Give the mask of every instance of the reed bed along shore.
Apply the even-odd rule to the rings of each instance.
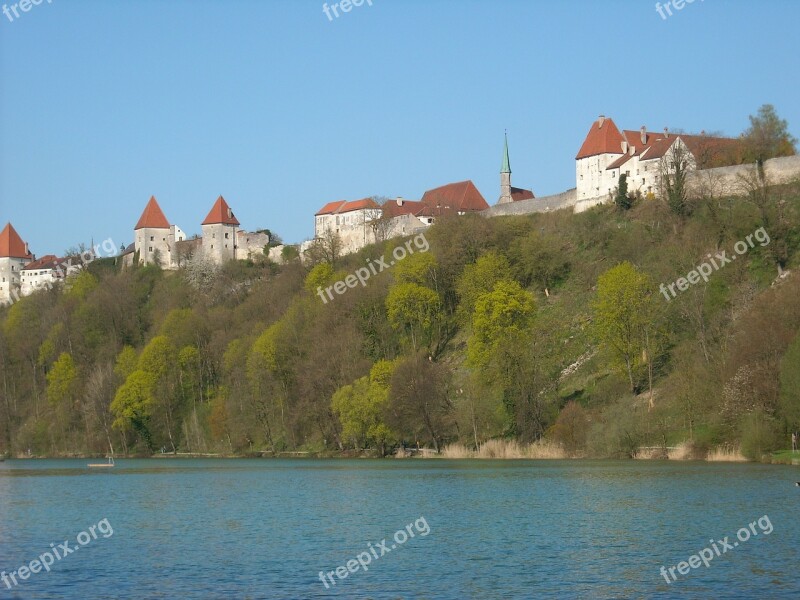
[[[479,446],[477,450],[458,443],[448,445],[435,457],[449,459],[568,459],[577,457],[565,451],[562,446],[552,441],[542,440],[529,444],[521,444],[514,440],[489,440]],[[710,462],[748,462],[738,447],[725,445],[706,452],[696,447],[690,442],[685,442],[674,447],[664,447],[641,448],[632,458],[639,460],[704,460]]]
[[[748,459],[743,456],[738,447],[723,446],[714,449],[709,452],[706,458],[707,461],[712,462],[748,462]]]
[[[480,445],[477,450],[468,448],[462,444],[449,444],[442,451],[439,457],[449,459],[565,459],[570,458],[569,454],[559,445],[553,442],[542,440],[529,444],[521,444],[514,440],[490,440]]]

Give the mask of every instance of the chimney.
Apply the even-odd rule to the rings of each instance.
[[[646,144],[647,138],[646,129],[647,128],[643,125],[640,130],[640,135],[642,145]]]
[[[227,215],[229,219],[232,218],[233,215],[232,210],[229,206],[227,210]]]
[[[625,154],[628,152],[628,145],[627,141],[622,140],[621,145],[622,153]]]
[[[669,134],[668,129],[666,126],[664,129],[664,134],[666,138],[669,138]]]
[[[402,197],[398,196],[396,199],[396,202],[397,206],[402,206],[404,201]]]
[[[598,129],[601,129],[603,125],[605,120],[605,116],[604,115],[600,115],[598,121]]]

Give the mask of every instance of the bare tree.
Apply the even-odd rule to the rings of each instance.
[[[315,238],[306,252],[306,254],[312,264],[316,264],[322,262],[326,262],[334,266],[342,253],[343,243],[340,234],[330,229],[326,229],[322,236]]]

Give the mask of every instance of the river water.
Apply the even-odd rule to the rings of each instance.
[[[220,598],[285,599],[335,598],[504,599],[567,598],[800,598],[800,489],[798,468],[760,465],[614,461],[546,461],[150,459],[118,461],[114,469],[89,471],[86,460],[10,460],[0,464],[0,572],[0,599]]]

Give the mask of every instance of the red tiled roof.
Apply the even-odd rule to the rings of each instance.
[[[406,200],[402,199],[402,205],[398,205],[396,200],[390,200],[384,203],[382,207],[384,217],[392,218],[404,215],[411,215],[418,216],[425,213],[430,208],[426,205],[419,201]]]
[[[420,201],[440,213],[449,210],[460,212],[481,211],[490,207],[470,179],[462,182],[453,183],[426,191]]]
[[[154,196],[151,196],[134,230],[145,228],[170,229],[170,225]]]
[[[347,202],[342,200],[340,201],[336,201],[327,203],[322,209],[316,213],[316,217],[317,216],[328,214],[334,214],[337,210],[339,208]]]
[[[643,143],[641,139],[641,130],[623,130],[622,135],[629,145],[635,147],[637,155],[642,150],[658,140],[662,139],[666,136],[663,132],[659,133],[645,131],[645,142]],[[617,152],[622,152],[621,146]],[[674,134],[670,134],[670,137],[674,137]]]
[[[316,215],[317,216],[328,214],[341,214],[358,210],[369,209],[376,209],[380,208],[376,202],[370,198],[366,198],[361,200],[346,202],[348,201],[337,201],[326,204]]]
[[[28,251],[27,246],[13,227],[9,222],[0,234],[0,257],[5,258],[23,258],[27,259],[32,257],[31,253]]]
[[[530,199],[534,199],[535,197],[532,191],[520,188],[512,187],[511,188],[511,197],[513,202],[520,201]]]
[[[703,135],[695,135],[678,133],[658,134],[648,132],[646,144],[642,146],[639,132],[633,132],[625,131],[626,137],[632,140],[634,133],[640,143],[634,144],[635,150],[634,155],[639,156],[640,160],[655,160],[664,157],[679,137],[683,141],[697,161],[705,168],[712,166],[722,166],[737,163],[736,153],[739,148],[740,141],[736,139]],[[631,154],[626,154],[610,164],[607,170],[619,167],[631,158]]]
[[[345,205],[340,208],[339,213],[351,212],[351,211],[367,209],[376,209],[380,207],[375,201],[370,198],[366,198],[359,200],[345,203]]]
[[[614,161],[608,166],[606,170],[611,170],[620,167],[632,158],[632,156],[630,153],[626,153]]]
[[[239,226],[240,222],[237,220],[229,206],[222,196],[220,195],[205,219],[201,225],[222,224]]]
[[[58,265],[62,264],[65,260],[54,255],[46,255],[26,265],[22,270],[25,270],[55,269]]]
[[[596,155],[609,153],[622,154],[621,144],[624,139],[611,118],[604,118],[601,127],[599,118],[593,123],[576,157],[576,160]]]

